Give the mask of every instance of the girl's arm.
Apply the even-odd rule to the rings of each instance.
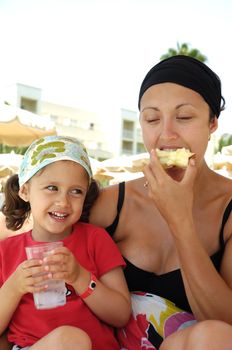
[[[44,267],[41,266],[42,262],[35,260],[27,260],[22,262],[12,274],[5,282],[0,289],[0,320],[1,318],[0,327],[0,335],[5,331],[23,295],[29,292],[41,291],[47,287],[36,287],[35,285],[42,282],[44,280],[48,279],[48,273],[42,276],[36,277],[34,276],[39,273],[44,272]]]
[[[121,267],[116,267],[103,275],[100,279],[96,281],[96,287],[90,295],[83,300],[90,309],[103,321],[115,327],[120,327],[126,324],[129,319],[131,310],[130,294],[128,290],[124,275]],[[51,272],[53,279],[63,279],[67,284],[72,285],[78,295],[82,295],[88,288],[91,277],[91,273],[79,264],[72,252],[66,247],[63,247],[54,249],[54,254],[50,255],[44,259],[46,271]]]
[[[14,277],[17,275],[17,269],[6,281],[2,286],[0,290],[0,313],[1,317],[0,328],[0,334],[2,334],[6,329],[20,301],[21,297],[21,295],[18,290],[16,282],[17,278]]]
[[[3,350],[8,350],[12,349],[13,344],[12,346],[12,344],[8,342],[7,336],[7,332],[4,332],[0,337],[0,349]]]
[[[130,316],[131,311],[131,307],[130,294],[128,290],[124,275],[121,267],[117,267],[103,275],[96,283],[96,287],[90,296],[89,296],[83,300],[88,306],[95,314],[98,318],[107,323],[113,326],[117,327],[121,327],[125,325],[128,321]],[[78,294],[82,294],[86,290],[88,285],[90,281],[90,273],[82,268],[80,274],[79,278],[73,286]]]

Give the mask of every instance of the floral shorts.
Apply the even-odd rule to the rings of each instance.
[[[121,350],[157,350],[164,339],[169,335],[179,330],[187,327],[197,322],[196,321],[191,313],[185,311],[175,306],[175,304],[166,299],[153,294],[143,293],[131,293],[132,307],[132,315],[127,325],[124,327],[117,330],[117,336]]]
[[[29,347],[22,347],[24,348],[17,346],[19,345],[14,345],[12,349],[13,350],[29,350]]]

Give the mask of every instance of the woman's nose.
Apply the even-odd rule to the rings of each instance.
[[[164,140],[173,140],[177,139],[178,135],[177,136],[177,131],[174,122],[171,120],[164,120],[161,126],[160,138]]]

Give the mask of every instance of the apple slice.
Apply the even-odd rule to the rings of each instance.
[[[184,168],[182,169],[187,168],[189,160],[189,159],[195,154],[189,151],[191,150],[184,148],[180,148],[176,149],[164,150],[156,149],[156,152],[160,162],[164,168],[177,167]]]

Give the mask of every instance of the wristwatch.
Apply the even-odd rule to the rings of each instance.
[[[92,272],[91,275],[91,276],[89,284],[87,288],[83,293],[78,296],[83,299],[84,299],[88,297],[88,296],[92,294],[96,287],[97,278],[96,277]]]

